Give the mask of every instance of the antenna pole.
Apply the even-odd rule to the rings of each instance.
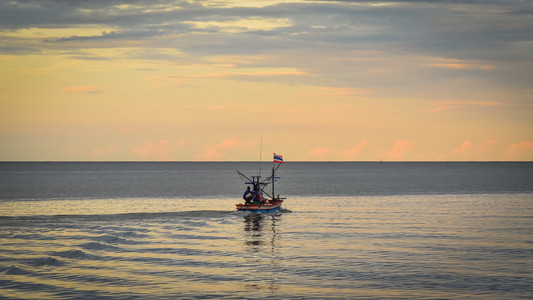
[[[262,147],[263,139],[261,136],[260,150],[260,154],[259,169],[259,179],[261,175],[261,170],[262,154]]]

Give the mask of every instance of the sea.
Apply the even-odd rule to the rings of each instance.
[[[235,204],[241,202],[246,185],[239,174],[269,176],[276,164],[261,162],[1,162],[0,167],[0,299],[533,299],[533,162],[286,162],[276,171],[275,194],[286,198],[280,212],[260,214],[235,211]]]

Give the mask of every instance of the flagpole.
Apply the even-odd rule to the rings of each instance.
[[[275,153],[273,153],[274,157],[272,169],[272,195],[273,193],[272,198],[274,201],[275,197],[275,192],[274,185],[275,187],[275,182],[276,176],[275,178],[275,173],[279,167],[283,162],[283,160],[282,156]],[[276,168],[275,164],[278,163],[277,167]]]
[[[274,203],[275,199],[275,170],[274,171],[275,166],[275,162],[273,160],[272,173],[272,200]]]

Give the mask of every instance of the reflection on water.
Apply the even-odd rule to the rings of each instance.
[[[276,222],[280,220],[282,214],[251,214],[244,216],[244,226],[245,248],[246,252],[251,254],[246,263],[256,267],[252,275],[252,281],[245,286],[252,292],[257,293],[263,290],[269,291],[273,293],[279,286],[277,273],[279,272],[279,263],[277,255],[276,226]],[[260,296],[267,296],[263,294]]]
[[[274,249],[275,238],[276,232],[276,220],[274,215],[255,214],[251,214],[244,217],[244,225],[245,236],[247,239],[246,244],[249,246],[262,246],[268,243],[272,246],[272,249]],[[272,237],[270,241],[265,240],[267,234],[263,234],[263,228],[266,222],[270,221],[271,227],[267,225],[267,229]],[[257,252],[261,251],[261,247],[252,247],[251,252]]]

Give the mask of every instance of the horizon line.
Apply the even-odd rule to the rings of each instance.
[[[247,160],[239,161],[233,160],[205,161],[183,160],[185,161],[173,160],[111,160],[108,161],[104,160],[101,161],[97,160],[0,160],[0,163],[268,163],[271,161]],[[284,161],[284,163],[477,163],[481,162],[494,163],[531,163],[533,161],[493,160],[464,160],[466,161],[452,160],[447,161],[441,160],[407,160],[403,161],[389,160],[377,160],[355,161],[331,161],[323,160],[325,161],[294,160],[292,161]]]

